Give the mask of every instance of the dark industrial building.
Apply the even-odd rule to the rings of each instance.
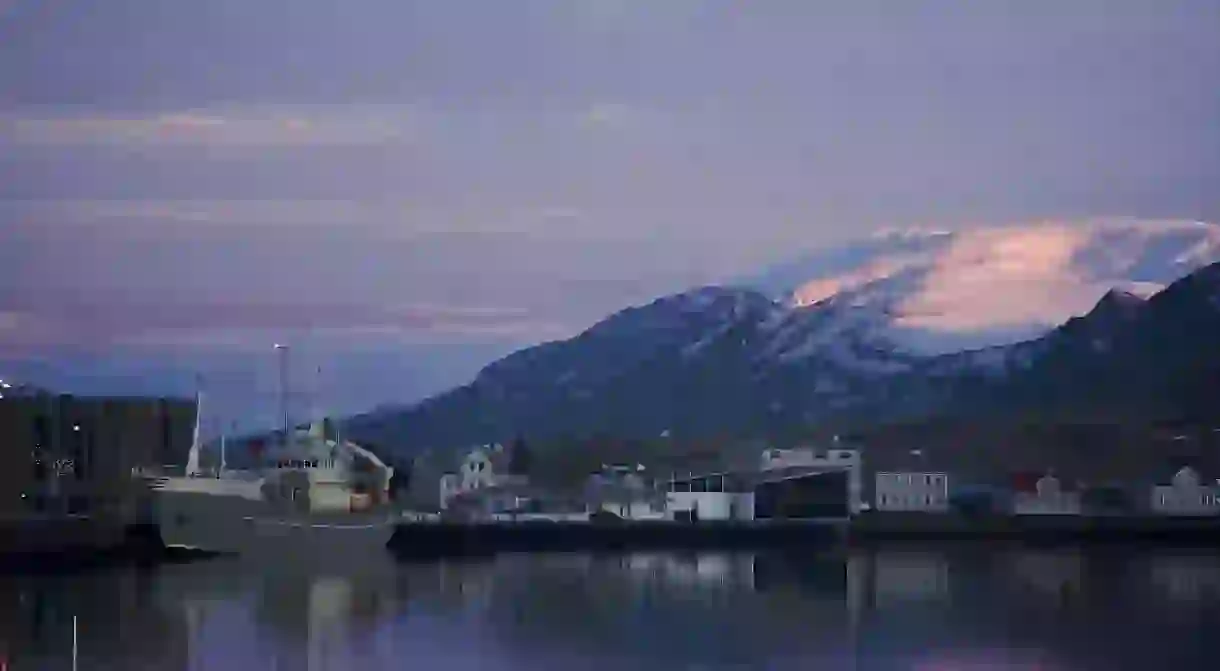
[[[766,520],[795,519],[840,518],[849,517],[849,475],[847,471],[823,471],[811,472],[807,468],[785,472],[762,473],[753,486],[755,519]]]
[[[78,515],[120,517],[133,515],[143,489],[133,475],[143,469],[154,469],[164,464],[184,462],[191,443],[196,407],[189,399],[77,397],[66,395],[40,394],[0,399],[0,451],[6,466],[0,470],[0,517],[9,519],[34,516]]]

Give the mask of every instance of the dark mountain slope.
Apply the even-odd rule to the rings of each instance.
[[[586,436],[599,434],[653,436],[665,431],[713,430],[736,424],[742,405],[750,405],[750,358],[743,353],[759,326],[777,306],[764,296],[747,290],[706,287],[619,312],[574,338],[525,349],[487,366],[473,382],[403,411],[371,414],[353,418],[346,426],[351,436],[406,448],[454,446],[508,439],[519,434],[542,439],[567,435]]]

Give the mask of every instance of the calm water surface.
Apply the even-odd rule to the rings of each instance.
[[[0,670],[71,670],[73,615],[77,618],[78,669],[228,671],[386,669],[504,670],[695,669],[1146,669],[1154,671],[1216,668],[1220,657],[1220,557],[1210,551],[1085,552],[1072,550],[936,548],[813,555],[518,555],[483,561],[401,565],[371,559],[349,575],[312,574],[292,567],[254,567],[235,560],[67,577],[0,576]]]

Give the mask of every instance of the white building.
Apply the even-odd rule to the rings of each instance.
[[[440,478],[439,507],[443,510],[447,509],[450,501],[461,492],[461,477],[455,473],[446,473]]]
[[[1158,514],[1167,515],[1196,516],[1210,516],[1220,514],[1220,488],[1211,483],[1204,483],[1197,472],[1189,467],[1184,467],[1175,474],[1170,483],[1153,487],[1150,501],[1152,511]]]
[[[949,475],[941,472],[877,472],[874,478],[874,500],[875,508],[880,511],[945,512],[949,509]]]
[[[750,520],[754,518],[753,493],[744,484],[740,476],[729,473],[716,473],[692,477],[671,479],[666,488],[665,499],[666,518],[671,519],[688,519],[698,521]]]
[[[440,506],[442,510],[449,508],[456,497],[466,497],[482,490],[497,490],[497,501],[502,499],[514,488],[528,484],[528,478],[523,474],[515,474],[510,472],[512,450],[498,444],[475,447],[464,456],[457,473],[447,473],[440,478]]]
[[[846,471],[848,480],[848,503],[850,515],[859,513],[863,506],[863,490],[862,459],[859,450],[836,447],[823,450],[810,447],[800,447],[792,449],[767,449],[762,452],[759,469],[763,472],[794,468],[817,470],[824,470],[827,472]]]
[[[657,491],[648,480],[636,472],[628,472],[621,470],[608,470],[591,476],[585,488],[584,495],[587,507],[587,512],[592,513],[599,510],[611,513],[624,519],[645,520],[667,519],[667,504],[665,494]]]
[[[1065,489],[1057,478],[1048,473],[1037,480],[1033,491],[1018,491],[1014,493],[1013,510],[1016,515],[1080,515],[1082,511],[1080,491]]]

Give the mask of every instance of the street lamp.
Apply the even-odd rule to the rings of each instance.
[[[287,446],[289,442],[289,432],[290,424],[288,408],[288,360],[289,346],[285,344],[277,343],[273,347],[279,356],[279,373],[280,399],[282,422],[282,445]]]

